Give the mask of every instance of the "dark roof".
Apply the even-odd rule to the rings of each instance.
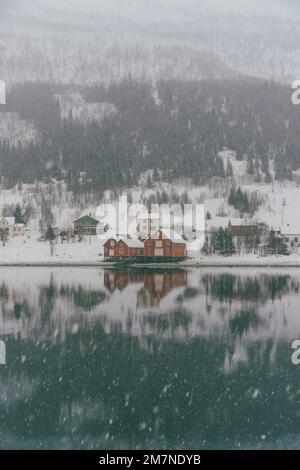
[[[85,219],[89,219],[91,223],[95,223],[93,224],[98,225],[99,223],[99,221],[88,215],[84,215],[84,216],[74,221],[74,223],[79,222]]]

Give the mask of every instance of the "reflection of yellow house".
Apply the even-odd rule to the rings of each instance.
[[[13,217],[4,217],[0,218],[0,230],[6,230],[6,231],[10,237],[19,236],[23,236],[25,233],[26,226],[22,223],[15,223],[15,218]]]

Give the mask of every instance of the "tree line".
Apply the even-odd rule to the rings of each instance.
[[[154,88],[151,82],[138,82],[128,79],[110,86],[76,87],[88,102],[105,102],[114,104],[117,111],[100,122],[95,121],[84,123],[75,119],[71,112],[67,118],[62,118],[56,94],[71,90],[62,86],[44,83],[16,85],[8,95],[6,111],[19,112],[21,117],[33,121],[40,137],[28,146],[10,145],[5,141],[0,144],[0,173],[7,185],[11,186],[19,182],[31,182],[48,178],[64,179],[75,193],[92,189],[103,190],[109,188],[130,187],[137,182],[142,172],[151,169],[155,169],[148,181],[148,187],[156,180],[172,181],[181,177],[190,177],[195,184],[205,184],[210,177],[231,178],[233,171],[231,164],[226,166],[219,153],[224,147],[235,150],[237,159],[247,161],[247,171],[257,181],[271,181],[270,162],[274,162],[275,178],[279,180],[291,179],[293,173],[300,165],[300,109],[291,103],[289,88],[278,84],[257,80],[243,79],[220,82],[216,81],[185,82],[173,80],[160,80],[155,87],[160,103],[154,98]]]

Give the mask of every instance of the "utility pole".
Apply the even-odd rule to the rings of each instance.
[[[284,209],[286,205],[286,199],[283,199],[282,202],[282,229],[284,225]]]

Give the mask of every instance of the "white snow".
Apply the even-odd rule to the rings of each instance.
[[[102,252],[103,254],[102,242],[96,236],[86,237],[80,242],[64,242],[63,244],[59,241],[55,244],[53,256],[51,256],[49,241],[38,241],[40,233],[34,233],[29,236],[27,235],[20,237],[10,238],[4,248],[0,242],[0,265],[9,264],[96,264],[103,260]]]

